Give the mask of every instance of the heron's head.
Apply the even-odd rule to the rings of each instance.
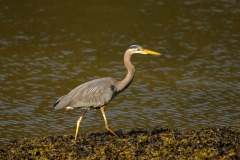
[[[130,50],[132,54],[138,53],[141,54],[150,54],[157,55],[161,55],[161,54],[154,51],[148,50],[149,49],[144,49],[144,48],[138,45],[131,45],[128,50]]]

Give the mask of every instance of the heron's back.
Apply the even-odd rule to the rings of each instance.
[[[82,108],[94,108],[102,106],[108,104],[111,100],[116,94],[116,86],[118,82],[114,79],[110,77],[105,77],[107,78],[102,78],[93,80],[80,85],[74,89],[66,95],[62,96],[54,105],[55,109],[60,109],[65,107],[72,108],[77,108],[75,107]]]

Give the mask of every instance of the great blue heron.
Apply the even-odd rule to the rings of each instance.
[[[80,85],[71,91],[66,95],[63,96],[58,99],[54,105],[55,109],[59,109],[63,108],[70,109],[78,108],[85,109],[81,117],[77,120],[77,124],[75,136],[75,140],[76,140],[80,123],[82,119],[86,112],[90,109],[100,109],[103,115],[103,116],[105,123],[105,127],[113,134],[117,137],[118,137],[109,126],[105,115],[104,107],[117,95],[125,89],[130,85],[134,77],[135,73],[135,69],[133,65],[130,60],[131,56],[136,53],[141,54],[149,54],[160,55],[162,54],[149,50],[145,49],[142,47],[138,45],[131,45],[127,50],[125,53],[124,58],[124,64],[128,71],[127,75],[122,81],[118,81],[110,77],[101,78],[90,81]]]

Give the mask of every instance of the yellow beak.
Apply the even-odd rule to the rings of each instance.
[[[142,51],[142,54],[149,54],[158,55],[162,55],[160,53],[153,51],[145,49],[140,50]]]

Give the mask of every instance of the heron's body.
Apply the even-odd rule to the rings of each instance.
[[[151,54],[160,55],[159,53],[152,51],[144,49],[140,46],[136,45],[132,45],[125,53],[124,58],[124,64],[128,71],[127,75],[126,76],[122,81],[118,81],[110,77],[107,77],[93,80],[80,85],[71,91],[66,95],[65,95],[58,99],[56,103],[54,105],[55,109],[59,109],[64,108],[69,109],[80,108],[85,109],[85,111],[82,116],[78,119],[77,124],[75,139],[76,140],[77,135],[79,126],[81,121],[87,110],[92,109],[100,109],[103,115],[105,123],[106,128],[116,136],[117,136],[110,128],[107,123],[106,116],[105,117],[104,107],[118,94],[128,87],[131,83],[134,77],[135,73],[135,69],[130,60],[132,54],[136,53],[143,54]]]
[[[101,78],[90,81],[83,84],[79,86],[74,89],[69,93],[66,95],[61,97],[56,103],[55,109],[60,109],[65,107],[68,109],[80,108],[85,109],[96,109],[100,107],[101,106],[106,106],[116,95],[119,92],[116,87],[119,82],[118,82],[114,79],[110,77],[104,77],[106,78]]]

